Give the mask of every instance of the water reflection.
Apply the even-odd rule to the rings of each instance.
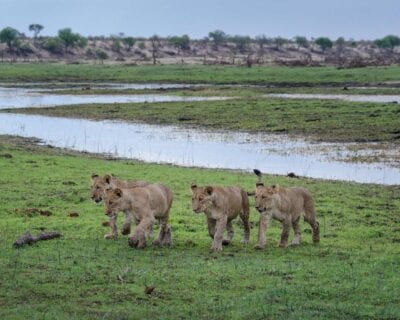
[[[13,108],[42,107],[48,107],[66,105],[88,104],[99,103],[134,103],[155,102],[198,101],[211,101],[228,99],[223,97],[188,97],[156,94],[136,95],[108,95],[104,94],[88,95],[46,94],[48,93],[42,93],[37,90],[22,88],[0,88],[0,109]]]
[[[329,161],[329,152],[319,153],[305,153],[301,150],[311,147],[309,143],[300,139],[294,140],[280,135],[248,134],[229,132],[208,132],[178,128],[173,126],[162,126],[106,121],[95,121],[59,118],[40,116],[9,114],[0,114],[0,134],[6,134],[41,138],[43,142],[58,147],[69,148],[75,150],[111,154],[116,157],[133,158],[151,162],[172,163],[177,165],[250,170],[254,168],[258,168],[265,172],[277,174],[285,174],[292,171],[299,175],[319,178],[344,180],[371,183],[398,184],[400,180],[400,170],[381,164],[359,164]]]

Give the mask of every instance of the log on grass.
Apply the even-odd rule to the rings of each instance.
[[[16,240],[13,244],[14,248],[19,248],[26,244],[32,245],[34,243],[38,241],[45,240],[47,240],[61,237],[63,235],[59,232],[55,231],[50,231],[52,232],[43,232],[35,236],[34,236],[29,232],[26,233]]]

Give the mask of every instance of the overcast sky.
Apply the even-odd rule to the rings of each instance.
[[[199,1],[181,0],[6,0],[0,0],[0,28],[10,26],[29,35],[28,24],[39,23],[44,26],[43,35],[55,35],[60,28],[68,27],[83,35],[108,35],[123,32],[127,35],[138,36],[149,36],[156,34],[162,36],[186,34],[194,38],[202,38],[215,29],[220,29],[229,34],[238,34],[254,36],[264,34],[270,37],[281,36],[290,38],[300,34],[309,37],[327,36],[335,39],[340,36],[357,39],[375,39],[388,34],[400,35],[400,0],[262,0],[205,0]]]

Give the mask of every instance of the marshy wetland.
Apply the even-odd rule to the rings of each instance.
[[[1,75],[3,104],[0,114],[0,235],[0,285],[0,317],[13,319],[74,318],[197,318],[212,319],[303,318],[332,319],[399,318],[400,216],[400,139],[400,106],[396,103],[368,101],[359,102],[324,99],[288,99],[265,96],[269,94],[341,94],[346,85],[346,95],[370,90],[365,95],[398,95],[396,84],[385,82],[398,81],[399,67],[357,69],[260,67],[250,69],[238,67],[178,66],[133,67],[69,65],[4,65]],[[190,185],[239,185],[249,191],[254,191],[256,177],[248,171],[256,167],[265,172],[265,183],[308,188],[314,196],[321,233],[320,246],[312,245],[309,225],[301,221],[303,240],[301,247],[277,248],[281,223],[273,221],[267,235],[267,249],[254,251],[259,215],[251,198],[251,236],[249,245],[240,244],[241,225],[235,222],[233,243],[220,254],[210,254],[208,250],[210,242],[204,216],[192,213]],[[151,248],[134,250],[128,246],[125,235],[110,241],[102,239],[106,229],[100,225],[105,218],[103,208],[89,199],[90,175],[94,172],[101,174],[112,173],[121,178],[165,183],[173,190],[175,198],[171,213],[174,246],[170,248]],[[26,231],[57,230],[63,232],[63,237],[17,250],[12,248],[13,240]],[[30,96],[64,99],[67,103],[6,104],[4,98],[11,89],[13,102]],[[165,100],[117,100],[121,97],[169,97]],[[78,104],[68,103],[69,99],[81,99]],[[286,177],[289,172],[295,173],[298,178]],[[69,212],[78,212],[78,217],[70,217]],[[49,215],[40,215],[41,210],[49,211]],[[95,104],[92,96],[101,97]]]

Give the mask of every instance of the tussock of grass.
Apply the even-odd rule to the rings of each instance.
[[[3,138],[0,141],[0,152],[13,157],[0,157],[0,251],[0,318],[5,319],[72,319],[130,319],[157,318],[180,319],[184,318],[205,319],[329,319],[400,318],[400,282],[398,271],[400,267],[400,227],[400,188],[271,176],[265,176],[268,182],[286,186],[297,185],[308,187],[315,196],[319,221],[321,226],[321,246],[312,246],[309,226],[302,222],[303,242],[300,247],[283,250],[276,247],[279,237],[280,225],[274,221],[267,235],[268,249],[256,252],[252,248],[256,241],[258,213],[252,208],[251,217],[253,225],[250,246],[240,244],[242,230],[240,224],[233,224],[236,232],[232,246],[226,247],[220,255],[209,254],[210,240],[207,235],[204,216],[192,214],[189,185],[193,182],[200,184],[240,185],[252,191],[256,178],[251,175],[239,172],[182,168],[131,161],[109,161],[77,154],[66,154],[57,149],[20,145]],[[103,236],[108,230],[100,225],[105,217],[101,206],[95,205],[89,198],[89,177],[92,172],[113,173],[122,178],[133,178],[162,182],[171,187],[175,195],[171,216],[174,244],[173,248],[134,250],[128,247],[126,238],[122,236],[114,241],[103,240]],[[61,231],[64,235],[63,239],[47,241],[19,250],[12,249],[12,242],[26,230],[39,231],[43,229]],[[51,216],[17,214],[19,208],[37,208],[53,212]],[[78,218],[70,218],[65,213],[75,211],[80,214]],[[145,287],[156,286],[151,294],[145,294]]]

